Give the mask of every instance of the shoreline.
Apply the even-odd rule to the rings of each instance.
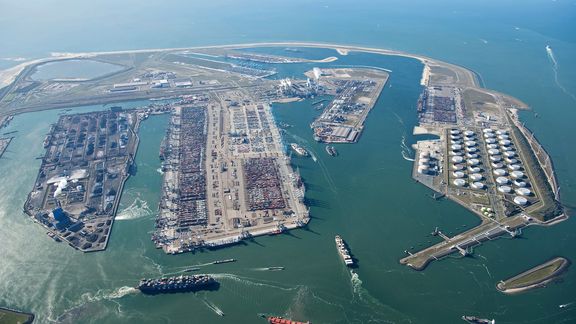
[[[315,48],[323,48],[335,50],[340,55],[347,55],[352,51],[365,52],[383,55],[400,56],[415,59],[425,65],[446,65],[456,69],[464,70],[470,77],[473,82],[473,86],[481,87],[477,74],[469,68],[431,58],[424,55],[408,53],[400,50],[384,49],[366,46],[362,46],[317,42],[261,42],[259,43],[242,43],[222,45],[199,46],[167,48],[162,49],[158,48],[131,50],[108,51],[92,52],[52,52],[52,56],[24,62],[6,70],[0,70],[0,89],[10,85],[26,67],[37,64],[44,64],[49,62],[70,59],[92,58],[96,56],[105,55],[127,54],[148,53],[186,51],[204,49],[229,49],[263,47],[281,47],[285,46]],[[317,62],[330,62],[338,58],[336,57],[331,57],[321,60]]]

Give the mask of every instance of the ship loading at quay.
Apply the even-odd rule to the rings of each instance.
[[[347,267],[352,267],[356,264],[350,254],[350,252],[344,240],[338,235],[335,235],[335,240],[338,252],[345,263]]]
[[[141,279],[139,283],[135,288],[141,291],[142,293],[151,295],[168,293],[189,292],[194,292],[202,290],[211,290],[219,288],[219,284],[215,279],[208,275],[194,275],[190,276],[182,275],[181,276],[155,279]]]

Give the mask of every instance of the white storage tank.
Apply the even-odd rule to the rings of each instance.
[[[463,153],[459,151],[450,151],[449,155],[450,154],[452,156],[459,156],[463,155]]]
[[[497,149],[500,147],[496,144],[487,144],[487,148],[490,149]]]
[[[515,191],[518,195],[527,196],[531,195],[531,190],[527,188],[523,187],[516,189]]]
[[[510,169],[512,171],[516,171],[520,169],[521,168],[520,165],[516,164],[510,164],[509,166],[508,164],[508,169]]]
[[[474,136],[475,133],[473,131],[467,130],[468,131],[464,131],[464,135],[469,137]]]
[[[502,157],[499,155],[492,155],[494,156],[490,156],[490,160],[494,162],[498,162],[502,160]]]
[[[451,149],[454,150],[458,150],[462,149],[462,146],[459,144],[453,144],[452,146],[451,144]]]
[[[464,158],[463,160],[463,157],[459,156],[455,156],[451,158],[452,162],[456,163],[460,163],[463,162]]]
[[[516,154],[515,152],[511,151],[507,151],[503,153],[507,158],[510,158],[515,156]]]
[[[476,152],[477,150],[477,148],[475,147],[467,147],[466,150],[468,152]]]
[[[513,181],[514,185],[518,187],[526,187],[527,185],[528,184],[524,181],[517,179]]]
[[[490,155],[496,155],[500,153],[501,152],[497,149],[489,149],[488,152]]]
[[[484,130],[483,128],[483,133],[493,133],[494,131],[493,130],[489,128],[485,128]]]
[[[505,135],[499,135],[498,138],[500,140],[508,140],[509,138],[509,136],[504,134]]]
[[[475,153],[466,153],[466,157],[471,159],[475,159],[479,157],[479,155]]]
[[[505,161],[510,164],[515,164],[520,162],[520,161],[514,158],[506,158]]]
[[[499,176],[504,176],[508,173],[503,169],[496,169],[493,171],[494,175]]]
[[[466,183],[467,182],[463,179],[456,179],[453,181],[454,185],[455,185],[459,187],[463,187]]]
[[[500,162],[492,162],[491,165],[493,168],[499,169],[504,167],[504,164]]]
[[[477,159],[470,159],[469,161],[468,159],[468,164],[471,165],[477,165],[481,162]]]
[[[511,141],[509,140],[500,140],[499,143],[501,146],[507,146],[511,144]]]
[[[428,172],[428,166],[424,165],[422,165],[418,167],[418,173],[423,174],[427,174]]]
[[[484,136],[486,139],[493,138],[496,136],[492,133],[484,133]]]
[[[452,135],[450,136],[451,140],[456,140],[460,139],[460,135]]]
[[[460,164],[453,164],[452,167],[453,170],[457,170],[457,171],[465,169],[464,168],[464,166]]]
[[[499,129],[501,130],[497,130],[496,133],[496,134],[501,135],[507,135],[508,133],[508,131],[507,130]]]
[[[501,148],[502,150],[507,151],[515,151],[513,147],[511,146],[505,146]]]
[[[454,171],[453,173],[454,177],[459,178],[463,178],[465,175],[465,173],[461,171]]]
[[[473,166],[469,166],[468,169],[469,171],[473,173],[477,173],[481,171],[482,170],[478,167]]]
[[[516,196],[514,199],[514,203],[516,203],[518,205],[523,206],[527,204],[528,202],[529,201],[525,198],[520,196]]]
[[[493,138],[489,138],[485,140],[487,142],[485,143],[492,144],[497,142],[497,140]]]
[[[484,184],[481,182],[473,182],[471,185],[472,188],[477,189],[482,189],[484,188]]]
[[[479,173],[475,173],[470,175],[470,179],[474,181],[478,181],[482,179],[484,177]]]
[[[512,188],[508,186],[503,185],[498,187],[498,191],[499,191],[503,193],[507,193],[506,194],[511,192],[512,190]]]
[[[449,132],[453,135],[455,135],[460,134],[460,130],[456,129],[453,129]]]
[[[460,144],[462,144],[462,141],[460,140],[451,140],[451,145]]]
[[[465,144],[466,146],[471,147],[476,145],[476,142],[472,140],[470,141],[466,141]]]
[[[513,178],[518,179],[524,177],[524,173],[521,171],[513,171],[512,170],[511,175]]]
[[[504,185],[509,183],[509,179],[505,177],[501,176],[497,178],[496,181],[499,185]]]

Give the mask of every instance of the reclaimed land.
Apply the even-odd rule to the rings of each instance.
[[[557,257],[555,258],[510,278],[497,284],[497,289],[504,293],[511,294],[523,292],[535,288],[542,287],[564,272],[570,266],[570,261],[562,257]]]

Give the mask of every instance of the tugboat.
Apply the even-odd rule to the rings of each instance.
[[[143,293],[152,295],[165,293],[186,292],[193,292],[212,288],[218,286],[218,282],[210,276],[206,275],[196,275],[190,276],[180,275],[182,276],[157,279],[141,279],[139,283],[135,288],[139,290]]]
[[[325,147],[326,151],[330,156],[335,157],[339,154],[338,153],[334,147],[335,146],[331,146],[329,145]]]
[[[346,265],[346,266],[350,267],[354,266],[354,261],[351,256],[348,248],[344,240],[338,235],[335,236],[335,240],[337,247],[338,251],[340,255],[344,261]]]
[[[291,147],[298,155],[306,157],[310,155],[309,154],[304,148],[299,145],[295,143],[291,143],[290,145]]]
[[[469,323],[484,324],[495,324],[495,320],[493,318],[492,320],[484,319],[473,316],[462,316],[462,320],[463,320]]]

